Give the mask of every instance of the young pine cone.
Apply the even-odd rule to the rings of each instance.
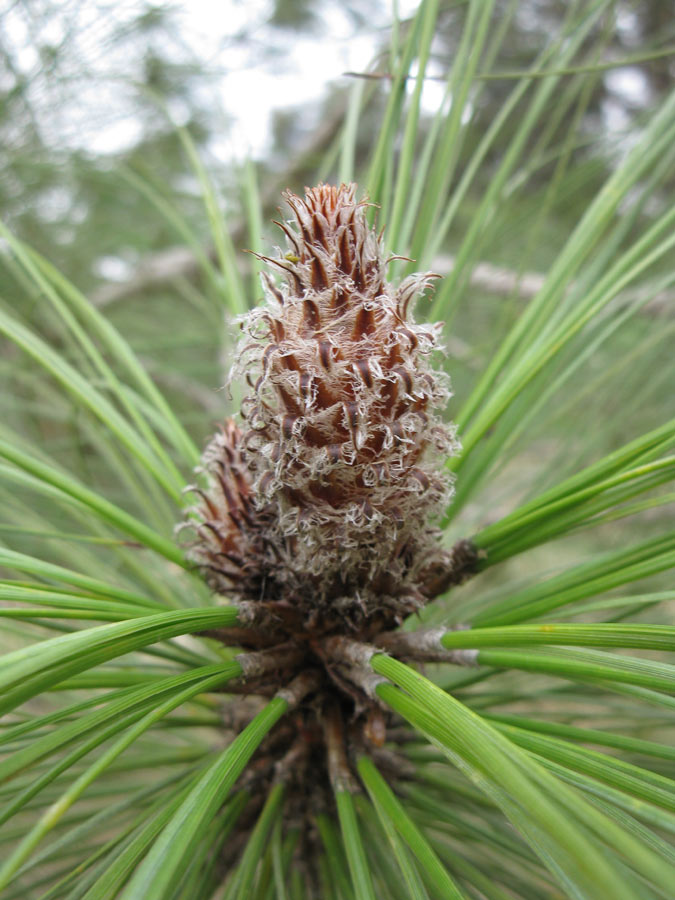
[[[256,510],[253,501],[250,477],[241,452],[241,432],[232,419],[228,419],[212,438],[203,455],[199,472],[205,474],[208,480],[207,490],[192,485],[189,490],[200,497],[200,505],[189,511],[195,516],[186,523],[196,535],[189,549],[189,556],[202,571],[208,583],[215,591],[245,599],[258,599],[262,594],[265,567],[263,563],[263,519]]]
[[[306,190],[304,200],[289,192],[284,195],[296,221],[278,224],[287,238],[288,252],[276,259],[264,259],[284,276],[281,287],[264,275],[267,304],[246,316],[245,334],[232,375],[245,375],[253,391],[242,403],[243,435],[229,422],[210,444],[203,461],[211,481],[197,512],[197,540],[190,551],[195,562],[206,570],[212,587],[224,593],[235,591],[256,602],[282,601],[301,611],[309,626],[330,628],[339,619],[356,628],[361,621],[375,616],[396,622],[426,601],[449,557],[438,545],[438,535],[429,523],[442,512],[451,495],[450,479],[442,464],[457,448],[453,432],[438,416],[450,396],[446,377],[431,369],[430,356],[437,347],[438,325],[415,325],[411,309],[433,275],[411,275],[396,290],[386,282],[381,237],[366,224],[366,203],[355,201],[355,185],[321,186]]]

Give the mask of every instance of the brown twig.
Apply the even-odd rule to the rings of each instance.
[[[353,793],[358,792],[358,784],[350,768],[346,750],[343,717],[338,705],[333,702],[324,709],[322,718],[329,776],[334,792],[345,791]]]
[[[243,679],[258,679],[271,673],[279,673],[286,669],[299,665],[305,656],[305,650],[297,645],[287,644],[269,649],[238,654],[235,658],[242,668],[243,674]]]
[[[276,696],[287,701],[290,710],[299,705],[305,697],[314,692],[320,686],[323,679],[321,671],[317,669],[307,669],[302,672],[287,685],[278,691]]]
[[[297,779],[300,773],[306,766],[309,750],[309,743],[300,736],[294,742],[282,758],[276,761],[274,769],[274,776],[276,781],[286,782],[293,778]]]

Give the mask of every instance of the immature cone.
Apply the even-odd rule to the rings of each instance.
[[[396,290],[386,282],[381,238],[367,225],[365,203],[355,201],[355,185],[307,189],[305,199],[285,193],[296,223],[278,223],[288,239],[288,253],[266,261],[282,272],[284,283],[278,288],[269,276],[263,276],[268,303],[245,318],[246,334],[232,373],[245,375],[254,392],[241,405],[245,425],[242,443],[233,451],[234,425],[208,449],[206,464],[213,482],[200,510],[209,548],[194,546],[193,559],[215,574],[214,550],[229,561],[232,547],[245,579],[247,596],[260,584],[260,600],[280,599],[303,611],[314,628],[339,618],[353,626],[375,614],[397,621],[425,601],[446,557],[429,522],[442,511],[452,492],[442,462],[457,448],[453,433],[437,416],[449,397],[447,378],[430,368],[430,355],[437,346],[438,326],[416,325],[410,318],[413,304],[433,276],[429,274],[407,277]],[[236,482],[239,499],[224,501],[223,479]],[[224,591],[236,573],[222,563],[227,575],[214,580]],[[217,495],[217,516],[212,515],[208,496]]]
[[[206,491],[194,486],[189,489],[200,497],[200,505],[192,510],[195,517],[189,523],[197,536],[190,549],[190,557],[203,571],[208,584],[217,592],[233,594],[255,600],[260,597],[264,578],[263,518],[254,507],[248,470],[241,453],[241,432],[230,418],[215,434],[205,450],[200,471],[206,474],[209,483]]]

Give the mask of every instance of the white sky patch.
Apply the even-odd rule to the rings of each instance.
[[[608,71],[605,75],[605,83],[609,91],[625,102],[638,108],[647,106],[651,99],[651,94],[648,80],[646,74],[636,66],[628,66],[618,69]]]
[[[374,34],[355,35],[353,27],[344,13],[334,6],[327,8],[321,22],[321,34],[289,34],[270,29],[266,38],[275,44],[280,52],[236,67],[232,58],[223,60],[224,68],[230,67],[218,86],[223,108],[233,116],[235,124],[231,141],[223,143],[237,159],[249,154],[260,156],[268,151],[271,121],[274,112],[288,110],[310,102],[319,101],[325,94],[329,84],[345,80],[344,73],[348,71],[362,71],[367,68],[376,50]]]
[[[94,268],[95,274],[105,281],[120,282],[124,282],[132,276],[134,268],[129,262],[117,256],[104,256],[95,261]]]

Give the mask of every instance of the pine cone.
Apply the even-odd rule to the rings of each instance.
[[[250,475],[241,453],[241,432],[232,419],[228,419],[212,438],[205,451],[198,474],[206,477],[206,487],[191,486],[189,490],[199,496],[199,504],[189,510],[190,516],[187,523],[194,533],[194,539],[188,548],[188,556],[202,571],[209,586],[217,593],[234,594],[240,599],[259,601],[263,595],[265,572],[270,566],[265,564],[264,532],[267,524],[252,502]]]
[[[443,557],[428,521],[442,511],[452,492],[442,461],[457,448],[453,433],[436,415],[450,397],[446,377],[431,370],[430,355],[437,347],[438,326],[416,325],[410,319],[413,303],[434,275],[409,276],[395,291],[386,281],[381,239],[366,223],[366,203],[355,201],[355,185],[321,186],[306,191],[305,200],[289,192],[284,195],[295,217],[295,226],[278,222],[288,241],[288,253],[266,262],[282,272],[284,284],[279,288],[265,275],[267,305],[251,313],[244,324],[250,339],[243,342],[233,374],[246,374],[255,391],[241,405],[246,428],[240,452],[252,485],[250,498],[261,519],[265,545],[274,547],[278,555],[269,574],[283,599],[306,611],[314,623],[332,612],[354,620],[387,610],[399,619],[424,601],[424,571],[437,568]]]

